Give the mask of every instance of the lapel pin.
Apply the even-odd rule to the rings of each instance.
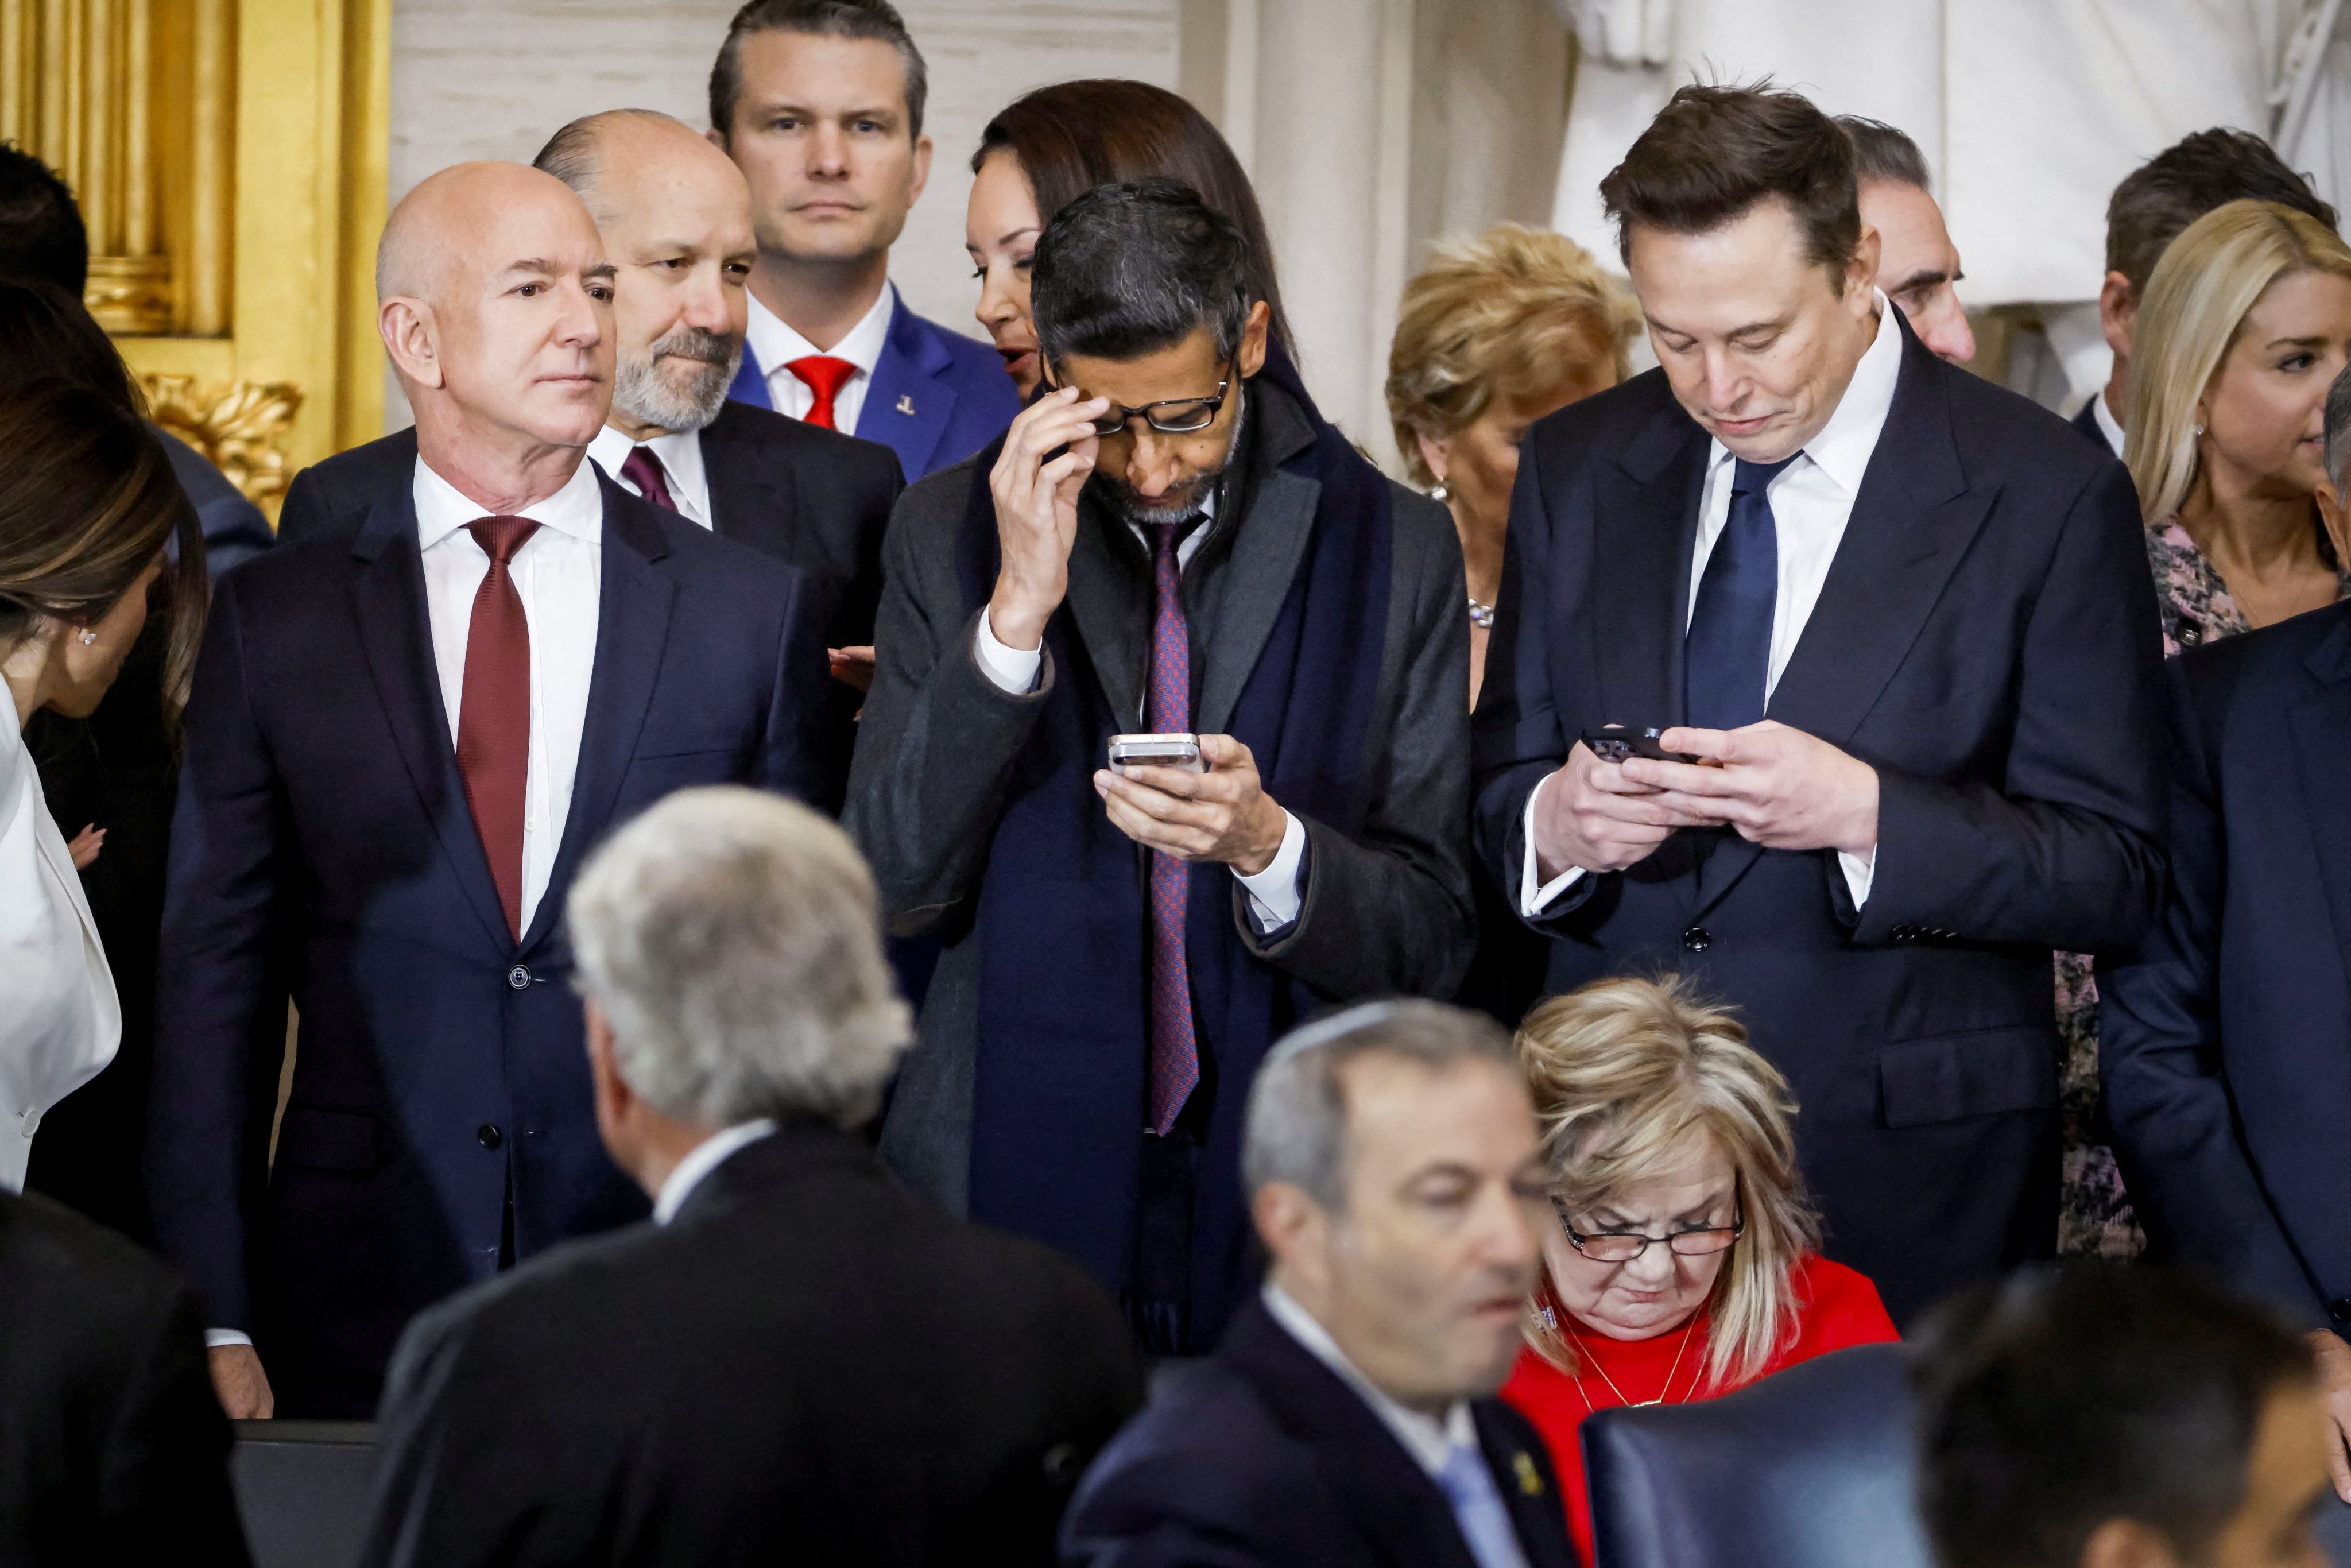
[[[915,409],[910,394],[900,394],[895,406],[896,412],[904,415],[912,416],[915,414]]]
[[[1523,1494],[1531,1497],[1541,1496],[1544,1490],[1539,1470],[1528,1454],[1521,1450],[1513,1453],[1513,1468],[1516,1479]]]

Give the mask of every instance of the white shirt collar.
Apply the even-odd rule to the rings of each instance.
[[[1453,1451],[1477,1446],[1476,1430],[1466,1402],[1455,1401],[1442,1421],[1405,1406],[1377,1387],[1352,1362],[1320,1322],[1278,1284],[1269,1281],[1261,1291],[1263,1302],[1277,1322],[1312,1355],[1346,1383],[1367,1405],[1426,1474],[1434,1478],[1442,1474]]]
[[[2092,402],[2095,422],[2119,460],[2124,455],[2126,437],[2126,430],[2109,408],[2104,387],[2093,393]]]
[[[707,527],[712,526],[707,499],[708,486],[699,439],[699,430],[671,433],[642,443],[652,450],[668,479],[671,494],[692,520]],[[601,428],[587,450],[589,457],[611,479],[628,488],[621,471],[638,442],[610,424]]]
[[[601,545],[602,500],[595,466],[582,460],[563,486],[550,496],[523,507],[517,514],[590,545]],[[486,507],[468,497],[434,470],[421,455],[416,463],[412,489],[422,549],[429,549],[454,532],[490,515]]]
[[[1877,329],[1872,342],[1857,363],[1842,397],[1822,430],[1802,447],[1802,455],[1849,497],[1857,495],[1896,391],[1902,361],[1902,329],[1893,318],[1894,308],[1882,292],[1876,292]],[[1710,466],[1719,465],[1733,455],[1718,439],[1710,444]]]
[[[869,378],[872,373],[886,342],[896,298],[893,286],[885,278],[883,289],[864,317],[831,349],[820,350],[768,308],[753,293],[748,299],[747,340],[752,356],[761,373],[770,376],[793,361],[819,353],[848,361]]]
[[[652,1217],[656,1224],[668,1225],[694,1189],[720,1165],[743,1147],[774,1133],[777,1124],[769,1118],[757,1118],[722,1129],[699,1144],[680,1161],[663,1184],[655,1198]]]

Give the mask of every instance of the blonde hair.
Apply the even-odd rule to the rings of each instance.
[[[1607,363],[1619,382],[1630,374],[1629,349],[1643,322],[1628,289],[1602,270],[1589,252],[1561,235],[1505,222],[1468,240],[1441,246],[1403,292],[1385,390],[1397,446],[1412,479],[1425,487],[1436,482],[1419,451],[1418,435],[1442,440],[1463,430],[1485,413],[1497,394],[1521,396],[1543,393],[1570,378]]]
[[[1571,1214],[1591,1209],[1683,1155],[1687,1136],[1697,1131],[1710,1138],[1730,1163],[1744,1225],[1709,1294],[1707,1377],[1718,1388],[1754,1378],[1795,1330],[1792,1267],[1819,1245],[1818,1225],[1797,1169],[1792,1120],[1796,1109],[1784,1077],[1747,1043],[1746,1031],[1730,1010],[1702,1001],[1693,985],[1678,976],[1657,980],[1617,977],[1541,1003],[1526,1018],[1516,1040],[1534,1103],[1554,1197]],[[1553,1310],[1532,1314],[1524,1332],[1532,1349],[1566,1373],[1577,1372],[1577,1356]],[[1547,1281],[1537,1300],[1553,1297]]]
[[[2134,329],[2125,413],[2125,461],[2140,497],[2144,519],[2152,522],[2176,513],[2190,494],[2199,475],[2196,408],[2257,300],[2282,277],[2315,270],[2351,279],[2351,249],[2334,231],[2305,213],[2273,203],[2241,199],[2216,208],[2190,224],[2164,251],[2147,284]]]

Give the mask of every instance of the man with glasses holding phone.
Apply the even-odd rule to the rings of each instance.
[[[1319,414],[1300,383],[1267,359],[1267,305],[1249,297],[1242,236],[1180,183],[1100,187],[1058,213],[1035,253],[1034,314],[1050,387],[992,452],[917,484],[900,504],[887,550],[876,681],[864,714],[847,820],[873,863],[893,935],[937,934],[945,947],[883,1133],[883,1152],[904,1178],[951,1207],[1062,1247],[1120,1292],[1147,1353],[1205,1350],[1249,1287],[1250,1250],[1237,1166],[1242,1103],[1259,1061],[1282,1029],[1325,1003],[1392,994],[1446,996],[1458,985],[1473,941],[1467,842],[1466,602],[1458,546],[1442,509],[1380,476]]]

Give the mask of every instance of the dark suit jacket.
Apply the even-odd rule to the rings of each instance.
[[[1150,1407],[1118,1436],[1081,1482],[1062,1529],[1061,1559],[1071,1568],[1478,1568],[1446,1496],[1357,1393],[1281,1328],[1261,1303],[1253,1301],[1238,1315],[1215,1355],[1167,1374]],[[1554,1474],[1540,1436],[1525,1419],[1497,1399],[1471,1404],[1479,1438],[1531,1568],[1567,1568],[1576,1563]]]
[[[568,1247],[418,1319],[396,1357],[383,1409],[383,1462],[364,1564],[455,1568],[470,1564],[905,1564],[1051,1561],[1053,1530],[1082,1467],[1142,1401],[1123,1318],[1074,1265],[1039,1247],[948,1217],[894,1186],[860,1139],[803,1124],[744,1147],[710,1172],[668,1227],[645,1226]]]
[[[888,445],[897,454],[906,480],[912,482],[967,459],[1004,432],[1020,407],[1019,392],[995,349],[914,314],[900,295],[895,301],[884,345],[862,403],[855,435]],[[772,408],[767,373],[777,367],[761,367],[747,347],[729,398],[766,409]]]
[[[519,1255],[644,1214],[643,1197],[607,1160],[596,1134],[562,905],[575,867],[610,830],[675,789],[736,780],[823,801],[837,789],[820,630],[804,612],[799,574],[603,482],[602,590],[594,668],[573,796],[551,882],[519,944],[511,939],[465,797],[432,651],[413,504],[403,480],[368,510],[256,559],[221,583],[195,677],[165,909],[148,1174],[159,1241],[204,1293],[209,1322],[253,1333],[286,1414],[367,1415],[395,1338],[413,1312]],[[271,1169],[267,1164],[288,992],[300,1013],[300,1047]]]
[[[2099,964],[2100,1045],[2105,1103],[2131,1197],[2158,1254],[2207,1267],[2233,1284],[2270,1296],[2314,1325],[2351,1331],[2351,1210],[2345,1206],[2344,1156],[2351,1123],[2351,601],[2187,653],[2169,664],[2173,722],[2172,888],[2163,914],[2137,950]]]
[[[231,1430],[212,1391],[196,1305],[186,1287],[147,1253],[45,1198],[0,1193],[0,1561],[20,1568],[108,1563],[242,1565],[248,1560],[226,1469]]]
[[[882,582],[882,545],[890,513],[904,485],[893,458],[875,445],[737,402],[729,402],[700,436],[716,533],[799,568],[829,595],[827,636],[832,646],[870,645]],[[411,427],[323,460],[298,473],[287,493],[279,522],[279,537],[290,543],[369,506],[389,486],[407,482],[416,459],[416,435]]]
[[[2071,426],[2094,442],[2102,451],[2112,452],[2106,434],[2096,419],[2096,407],[2105,393],[2101,388],[2070,420]]]
[[[1827,1255],[1872,1277],[1898,1323],[1948,1292],[2054,1247],[2058,1049],[2049,978],[2051,949],[2095,952],[2137,940],[2161,894],[2163,817],[2159,642],[2137,501],[2125,470],[2044,411],[1933,357],[1896,312],[1904,352],[1895,399],[1819,600],[1769,705],[1768,716],[1833,743],[1878,770],[1879,834],[1871,896],[1857,913],[1834,852],[1766,851],[1726,831],[1682,831],[1626,873],[1583,877],[1538,925],[1553,935],[1552,990],[1621,973],[1678,968],[1741,1010],[1755,1043],[1792,1082],[1800,1160],[1824,1217]],[[1522,449],[1504,580],[1475,723],[1480,846],[1504,886],[1519,887],[1528,796],[1588,727],[1679,724],[1683,715],[1683,635],[1708,439],[1654,371],[1541,421]]]
[[[217,468],[179,437],[151,423],[148,428],[160,439],[177,478],[195,508],[206,545],[207,567],[214,578],[270,548],[276,538],[265,515]]]
[[[921,1039],[894,1091],[882,1147],[901,1176],[957,1213],[967,1207],[983,930],[973,917],[1008,779],[1057,674],[1048,666],[1035,693],[1013,696],[996,686],[978,664],[973,643],[978,615],[966,614],[955,547],[971,489],[987,476],[968,465],[915,485],[902,502],[891,532],[877,675],[862,724],[847,822],[873,864],[885,917],[897,936],[938,933],[946,945],[920,1018]],[[1458,984],[1474,940],[1467,859],[1466,613],[1458,538],[1441,507],[1393,486],[1393,583],[1386,625],[1364,629],[1382,640],[1383,660],[1364,769],[1370,826],[1352,840],[1304,817],[1309,872],[1301,918],[1269,939],[1258,935],[1236,882],[1230,916],[1253,954],[1335,1000],[1400,993],[1447,997]],[[1289,591],[1314,514],[1320,486],[1277,466],[1312,440],[1298,408],[1261,377],[1249,384],[1257,479],[1239,487],[1252,497],[1227,551],[1208,544],[1186,575],[1201,732],[1223,732]],[[1148,557],[1125,527],[1088,501],[1072,553],[1067,601],[1086,652],[1113,704],[1139,727],[1150,608]],[[1247,1082],[1231,1082],[1218,1092],[1243,1096]]]

